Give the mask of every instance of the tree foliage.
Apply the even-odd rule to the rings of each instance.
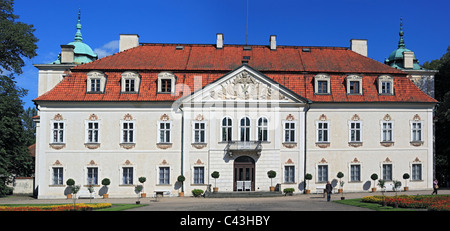
[[[37,43],[38,39],[32,34],[35,30],[33,26],[16,20],[20,17],[13,14],[13,7],[14,3],[13,0],[0,0],[0,71],[2,74],[4,70],[20,74],[22,73],[22,68],[25,64],[23,58],[32,58],[36,56]]]

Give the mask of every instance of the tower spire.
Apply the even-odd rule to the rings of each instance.
[[[398,44],[398,48],[405,48],[405,46],[403,36],[404,34],[403,29],[402,18],[401,16],[400,23],[400,30],[399,34],[400,38]]]
[[[81,10],[79,7],[78,19],[77,26],[76,24],[77,31],[75,37],[75,41],[79,41],[82,42],[83,38],[82,40],[81,27]]]

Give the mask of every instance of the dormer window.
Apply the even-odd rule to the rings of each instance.
[[[134,72],[126,72],[122,73],[121,85],[121,89],[122,93],[136,93],[139,91],[140,79],[138,74]]]
[[[175,83],[176,79],[174,74],[169,72],[163,72],[158,74],[158,84],[157,82],[158,89],[158,93],[174,93],[175,91]]]
[[[106,80],[104,73],[97,71],[92,71],[87,74],[87,89],[86,89],[88,93],[103,93],[104,91]]]
[[[318,94],[330,94],[330,76],[325,74],[319,74],[314,77],[315,88],[315,93]]]
[[[356,95],[361,95],[362,93],[362,77],[357,75],[351,75],[347,76],[347,94]]]
[[[386,95],[393,95],[394,91],[393,90],[393,77],[387,75],[383,75],[379,77],[378,78],[378,84],[379,94]]]

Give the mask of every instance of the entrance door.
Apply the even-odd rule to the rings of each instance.
[[[234,191],[254,191],[255,189],[255,164],[254,159],[248,156],[241,156],[234,160]]]

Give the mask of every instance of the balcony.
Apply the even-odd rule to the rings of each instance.
[[[256,155],[260,156],[262,148],[261,141],[229,141],[226,147],[225,146],[225,150],[230,157],[233,156],[233,152],[251,152],[256,153]]]

